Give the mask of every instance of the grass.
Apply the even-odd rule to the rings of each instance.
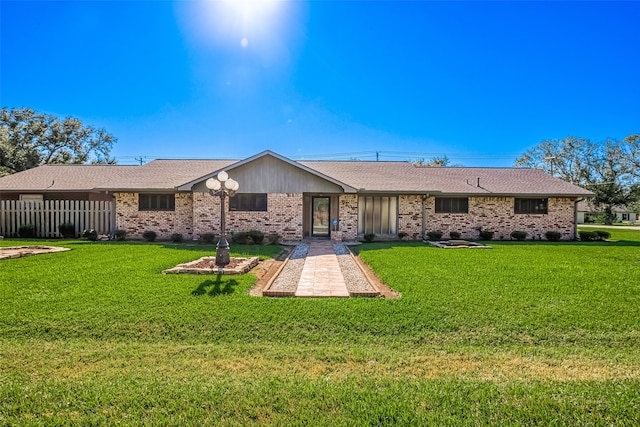
[[[360,255],[386,283],[403,294],[400,299],[277,299],[250,297],[247,292],[256,279],[251,275],[215,277],[159,274],[161,270],[210,254],[213,246],[66,241],[46,242],[74,249],[63,253],[0,261],[0,425],[92,424],[231,425],[508,425],[635,425],[640,421],[640,231],[611,230],[613,243],[492,242],[492,250],[442,250],[415,243],[374,243],[360,246]],[[266,258],[277,255],[275,247],[231,246],[234,252]],[[0,241],[3,246],[44,242]]]

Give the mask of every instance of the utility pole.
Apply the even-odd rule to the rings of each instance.
[[[376,161],[379,161],[379,151],[376,151]]]
[[[143,157],[141,156],[137,157],[134,159],[137,161],[139,161],[140,165],[142,165],[144,160],[143,161]]]

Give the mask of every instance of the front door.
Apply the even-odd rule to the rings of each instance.
[[[329,237],[330,233],[330,197],[312,197],[312,236],[317,237]]]

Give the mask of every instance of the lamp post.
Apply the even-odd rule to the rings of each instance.
[[[232,197],[239,188],[239,184],[234,180],[229,178],[227,173],[224,170],[218,173],[217,178],[211,178],[206,181],[206,186],[212,196],[219,196],[221,203],[221,217],[220,237],[216,247],[216,260],[215,262],[218,267],[223,267],[229,264],[230,260],[229,253],[229,245],[226,238],[225,221],[225,200],[227,196]]]

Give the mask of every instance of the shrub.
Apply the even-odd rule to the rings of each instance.
[[[595,241],[599,239],[599,235],[595,232],[587,231],[579,231],[579,236],[581,241]]]
[[[278,244],[277,243],[280,237],[277,233],[270,233],[270,234],[266,236],[267,242],[267,244],[272,245]]]
[[[98,234],[96,230],[92,229],[85,229],[84,231],[83,229],[82,237],[92,241],[96,241],[98,238]]]
[[[18,230],[19,237],[24,238],[31,238],[35,237],[36,233],[35,225],[31,224],[21,224]]]
[[[549,241],[553,241],[555,242],[560,240],[562,236],[563,235],[559,232],[555,231],[547,231],[545,234],[545,238]]]
[[[527,232],[523,231],[513,231],[510,233],[511,237],[511,238],[521,241],[525,240],[527,236]]]
[[[492,240],[494,236],[494,231],[486,230],[481,230],[479,234],[481,239],[484,240]]]
[[[60,224],[58,228],[60,234],[65,238],[74,238],[75,236],[75,227],[74,223],[69,222],[65,222],[61,224]]]
[[[142,236],[145,240],[149,242],[153,242],[155,241],[157,237],[157,233],[156,232],[151,230],[146,230],[148,231],[143,232]]]
[[[427,232],[427,236],[428,240],[433,241],[438,241],[442,238],[443,232],[438,230],[434,230],[436,231],[431,231]]]
[[[456,231],[450,231],[449,233],[450,239],[456,240],[460,239],[461,235],[461,233]]]
[[[179,233],[174,233],[170,236],[170,240],[175,243],[179,243],[183,241],[183,235]]]
[[[200,239],[203,243],[210,244],[217,243],[218,238],[216,234],[214,233],[204,233],[200,235]]]
[[[595,232],[600,240],[604,240],[609,239],[611,235],[609,232],[601,230],[596,230]]]
[[[375,233],[365,233],[363,237],[365,242],[372,242],[375,238],[376,237]]]
[[[245,232],[237,232],[232,234],[232,240],[234,243],[241,244],[248,244],[249,238],[249,233]]]
[[[114,233],[114,238],[115,240],[124,241],[127,233],[126,230],[120,229],[116,229]]]
[[[398,234],[398,238],[402,240],[408,236],[409,235],[405,232],[399,232]]]
[[[262,243],[264,239],[264,233],[258,230],[250,230],[248,233],[249,237],[251,237],[251,238],[255,244],[262,244]]]

